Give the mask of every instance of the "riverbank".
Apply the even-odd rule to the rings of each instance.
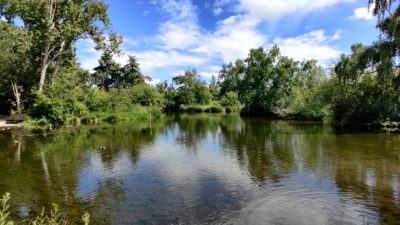
[[[8,119],[9,115],[0,115],[0,129],[15,127],[22,127],[22,123],[12,124],[7,123],[7,117]]]

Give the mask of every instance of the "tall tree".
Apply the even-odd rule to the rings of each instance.
[[[249,55],[244,62],[246,62],[245,75],[239,93],[240,99],[243,99],[243,103],[245,103],[244,114],[258,115],[273,115],[279,99],[289,94],[292,86],[292,79],[296,75],[298,62],[292,60],[287,57],[280,56],[279,47],[275,46],[267,52],[262,48],[251,49]]]
[[[101,51],[102,54],[99,60],[99,65],[94,69],[95,73],[93,75],[93,84],[99,87],[107,89],[109,88],[107,84],[108,82],[107,80],[113,75],[111,74],[121,70],[120,65],[117,64],[113,58],[114,56],[118,56],[123,53],[120,48],[122,41],[122,37],[112,32],[108,37],[99,36],[97,40],[96,50]]]
[[[186,70],[183,75],[177,76],[173,78],[173,82],[177,85],[177,92],[175,96],[175,101],[177,105],[186,104],[208,104],[211,100],[212,96],[205,82],[200,80],[200,74],[195,70]]]
[[[217,99],[219,96],[220,88],[217,81],[216,77],[213,75],[210,82],[209,87],[210,92],[214,99]]]
[[[108,6],[101,0],[32,0],[28,1],[12,0],[3,0],[2,5],[1,13],[12,22],[14,17],[21,17],[25,29],[33,32],[34,43],[33,54],[37,57],[35,60],[39,69],[39,93],[43,93],[46,77],[50,68],[54,75],[57,73],[66,52],[70,50],[78,39],[83,38],[91,37],[95,40],[99,40],[98,37],[103,33],[103,28],[109,25],[107,10]]]

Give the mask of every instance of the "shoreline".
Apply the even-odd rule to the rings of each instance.
[[[16,127],[18,128],[23,127],[22,123],[12,124],[7,123],[6,119],[10,116],[8,115],[0,115],[0,129],[9,128]]]

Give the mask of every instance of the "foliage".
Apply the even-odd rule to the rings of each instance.
[[[35,217],[35,218],[28,223],[31,225],[63,225],[72,224],[68,222],[68,221],[62,214],[59,210],[58,206],[55,204],[53,204],[53,208],[50,210],[50,214],[46,214],[45,209],[43,208],[40,214]],[[11,194],[7,193],[3,195],[2,199],[0,199],[1,204],[0,215],[0,225],[11,225],[16,224],[16,222],[8,220],[9,212],[9,201],[11,198]],[[86,225],[88,225],[90,221],[90,215],[86,212],[85,212],[82,217],[82,222]]]
[[[235,92],[231,91],[226,93],[221,97],[220,104],[224,107],[233,107],[240,106],[240,102],[238,98],[238,94]]]
[[[70,115],[79,117],[85,115],[89,112],[85,102],[88,90],[85,87],[83,81],[88,74],[84,71],[76,67],[74,67],[67,69],[62,69],[59,76],[55,77],[52,84],[47,86],[47,90],[45,94],[37,94],[35,103],[33,105],[30,109],[29,114],[34,118],[39,118],[46,117],[51,123],[62,123],[65,121],[66,117]]]
[[[105,111],[97,112],[92,112],[91,114],[97,116],[95,117],[99,119],[102,121],[108,122],[129,121],[145,121],[149,120],[151,115],[151,119],[158,119],[162,118],[162,113],[160,108],[158,107],[148,107],[136,106],[132,111],[128,112],[103,112]]]
[[[199,73],[195,70],[189,70],[185,71],[183,75],[177,76],[173,78],[173,81],[177,87],[177,90],[174,99],[176,105],[189,104],[207,104],[211,102],[212,98],[210,91],[205,82],[201,81],[199,77],[200,77]]]
[[[143,76],[140,70],[140,66],[135,56],[128,55],[128,60],[127,64],[122,66],[114,61],[113,56],[117,56],[121,55],[120,46],[122,42],[122,37],[114,33],[111,33],[106,41],[100,42],[102,44],[97,46],[97,49],[103,52],[102,56],[99,60],[99,66],[93,69],[95,72],[92,77],[92,83],[98,87],[107,90],[114,88],[126,88],[133,85],[144,84],[145,80],[150,78]]]
[[[221,104],[226,107],[231,111],[243,104],[242,115],[253,116],[273,116],[310,119],[321,119],[326,115],[323,109],[328,104],[326,99],[322,99],[319,92],[322,82],[326,77],[324,71],[317,65],[316,61],[309,61],[299,62],[281,55],[278,47],[276,45],[267,52],[262,48],[252,49],[245,60],[236,60],[235,64],[231,63],[223,66],[219,74],[221,81]]]
[[[217,80],[215,76],[212,76],[211,79],[210,84],[208,86],[210,93],[211,94],[213,99],[215,100],[219,98],[220,90],[220,88],[217,82]]]
[[[330,96],[325,93],[329,81],[322,68],[318,66],[315,60],[305,61],[300,63],[296,76],[293,78],[291,91],[287,96],[279,100],[279,106],[275,109],[275,113],[286,118],[317,120],[329,119],[331,113],[329,104]]]
[[[335,66],[335,71],[337,75],[335,84],[334,94],[334,98],[332,102],[332,106],[335,117],[338,121],[345,123],[372,123],[380,121],[392,120],[397,121],[399,118],[399,92],[395,90],[399,90],[399,79],[392,62],[383,62],[388,59],[382,58],[380,54],[375,55],[370,52],[380,52],[376,48],[378,46],[366,47],[358,44],[352,46],[352,53],[347,56],[342,56],[340,62]],[[371,54],[375,56],[371,62]]]
[[[0,217],[0,225],[12,225],[15,223],[13,222],[8,220],[9,212],[8,213],[9,207],[9,203],[10,197],[11,199],[10,193],[7,193],[3,195],[2,199],[0,199],[1,204]]]
[[[30,66],[29,53],[31,46],[31,37],[30,33],[21,28],[13,26],[0,20],[0,52],[3,54],[0,54],[0,101],[5,105],[10,102],[15,102],[16,110],[19,111],[20,104],[17,98],[25,99],[29,96],[29,92],[33,85],[35,78],[30,75]],[[12,87],[12,83],[16,86],[20,96],[17,97]]]
[[[212,104],[204,105],[182,105],[180,106],[180,110],[181,112],[198,113],[208,112],[209,113],[220,113],[225,111],[225,108],[222,106],[217,102],[213,102]]]

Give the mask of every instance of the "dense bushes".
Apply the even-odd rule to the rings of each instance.
[[[212,103],[214,104],[204,105],[181,105],[180,108],[180,112],[199,113],[207,112],[210,113],[220,113],[225,112],[225,108],[218,103],[216,102]]]
[[[150,111],[145,108],[152,106],[152,118],[160,118],[160,108],[162,105],[162,96],[153,88],[145,84],[139,84],[124,88],[113,88],[107,91],[103,89],[86,87],[83,77],[90,75],[78,68],[60,71],[61,75],[54,79],[52,84],[47,86],[45,94],[38,94],[35,102],[28,112],[30,116],[37,119],[46,118],[50,123],[65,124],[78,124],[77,120],[72,122],[72,118],[88,118],[96,112],[102,112],[111,113],[118,115],[126,112],[130,112],[134,116],[140,117],[137,119],[149,118]],[[102,117],[98,118],[115,122],[119,120]],[[132,120],[133,118],[128,119],[125,115],[122,119]]]

